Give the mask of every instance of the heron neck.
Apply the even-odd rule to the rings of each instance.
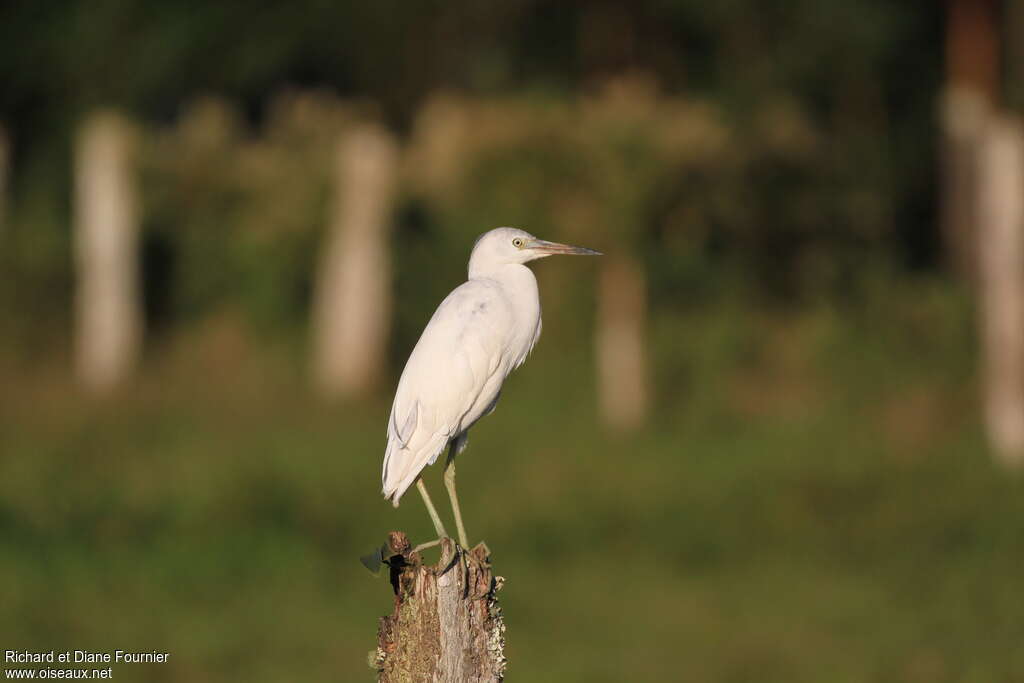
[[[506,368],[506,374],[522,363],[539,337],[541,326],[541,307],[537,282],[533,271],[524,265],[512,263],[480,271],[470,268],[470,280],[489,280],[495,283],[510,307],[515,324],[507,329],[506,348],[511,351]]]
[[[532,280],[535,280],[532,271],[524,265],[516,263],[504,263],[500,264],[486,263],[479,263],[471,259],[468,270],[468,276],[470,280],[486,278],[500,281],[513,280],[517,280],[527,277]]]

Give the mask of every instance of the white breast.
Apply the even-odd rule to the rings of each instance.
[[[515,320],[511,327],[508,342],[508,367],[506,375],[524,362],[539,338],[542,326],[542,315],[536,278],[530,269],[520,264],[510,264],[502,268],[492,276],[508,300]]]

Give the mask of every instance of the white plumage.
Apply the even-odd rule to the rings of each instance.
[[[421,335],[406,364],[397,389],[387,429],[388,441],[382,467],[383,495],[397,506],[404,493],[450,443],[456,455],[466,446],[468,428],[495,408],[505,378],[525,361],[541,333],[541,312],[536,279],[525,262],[553,254],[598,254],[592,250],[544,241],[515,228],[497,228],[482,235],[474,246],[469,263],[469,279],[450,293],[440,304]],[[453,472],[450,491],[458,518]],[[428,496],[421,490],[433,515]]]

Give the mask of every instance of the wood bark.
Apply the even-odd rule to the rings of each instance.
[[[501,681],[505,672],[504,641],[505,626],[496,595],[505,580],[492,574],[489,553],[483,543],[468,552],[450,539],[443,539],[440,548],[440,559],[436,565],[424,565],[420,554],[413,551],[404,533],[392,531],[389,542],[392,551],[388,562],[395,599],[393,614],[380,618],[377,650],[371,654],[371,666],[376,669],[380,683],[449,683]]]

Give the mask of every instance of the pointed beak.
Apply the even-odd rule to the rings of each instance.
[[[569,245],[537,239],[528,242],[525,248],[537,253],[545,256],[558,254],[563,255],[603,255],[602,253],[588,248]]]

